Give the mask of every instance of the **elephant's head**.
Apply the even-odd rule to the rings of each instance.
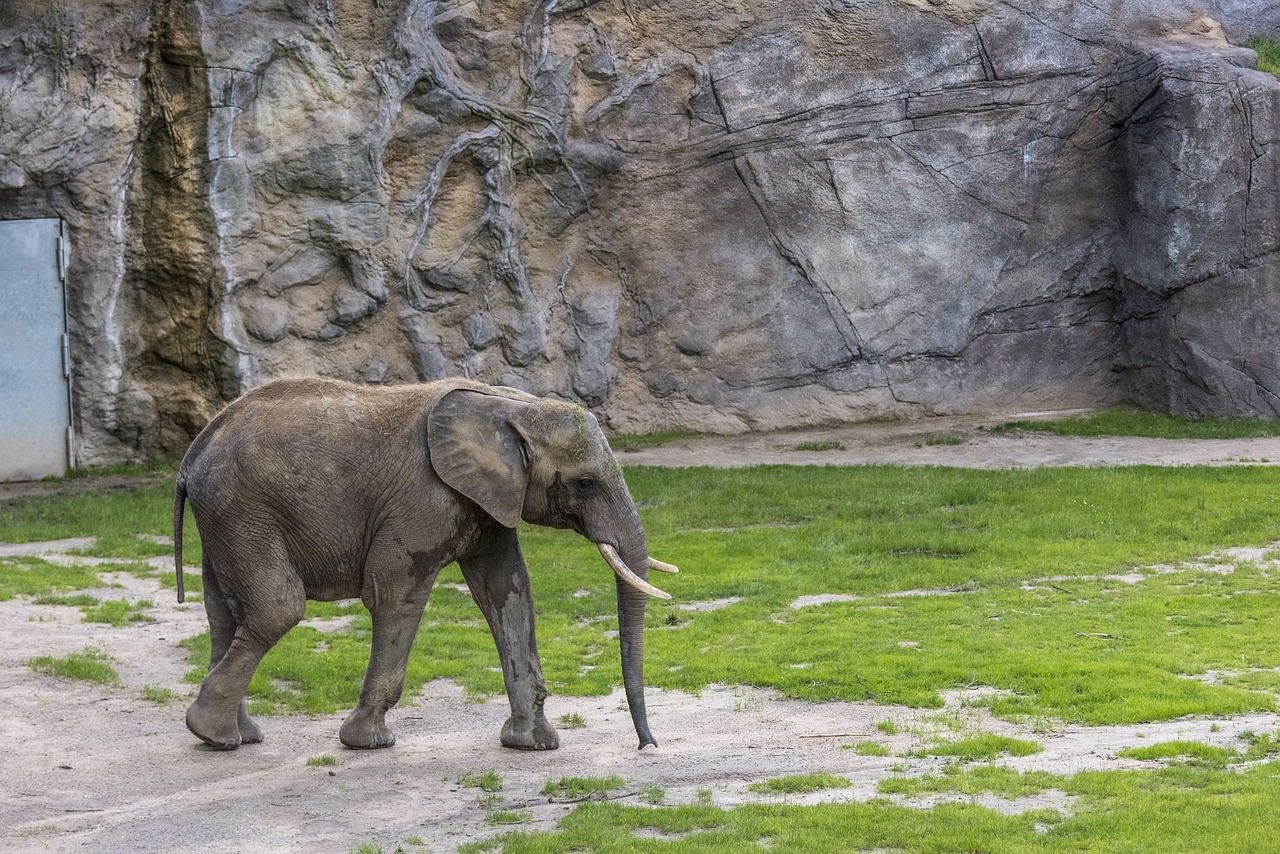
[[[616,577],[624,689],[641,746],[656,744],[647,725],[643,687],[643,631],[646,596],[670,597],[647,582],[649,569],[674,573],[677,568],[649,558],[643,526],[618,464],[594,416],[577,405],[530,396],[517,390],[476,385],[457,388],[444,395],[431,411],[428,423],[429,449],[433,468],[445,483],[480,506],[499,523],[513,528],[521,518],[531,523],[575,530],[595,544]]]

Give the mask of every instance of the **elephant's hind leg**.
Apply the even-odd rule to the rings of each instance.
[[[235,619],[206,556],[203,562],[203,595],[210,628],[210,672],[222,660],[233,640],[236,628]],[[250,744],[263,742],[264,735],[258,724],[248,716],[245,700],[241,699],[237,714],[237,726],[241,744]]]
[[[188,709],[186,721],[189,730],[207,744],[218,749],[233,749],[244,743],[259,743],[263,738],[261,729],[247,714],[244,698],[249,682],[262,656],[304,615],[305,595],[297,579],[281,578],[273,596],[264,598],[270,605],[259,602],[249,605],[226,595],[207,561],[204,575],[206,610],[209,616],[211,637],[211,659],[209,672],[202,684],[197,698]]]

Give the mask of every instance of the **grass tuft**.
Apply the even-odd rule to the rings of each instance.
[[[1129,748],[1116,751],[1116,756],[1138,760],[1180,760],[1220,767],[1239,759],[1239,754],[1235,749],[1212,746],[1197,742],[1185,741],[1169,741],[1136,748]]]
[[[971,796],[989,793],[1009,799],[1034,795],[1062,785],[1064,781],[1057,775],[1041,771],[1020,773],[1006,767],[995,765],[968,767],[957,764],[949,764],[942,769],[940,774],[896,777],[881,781],[878,786],[879,793],[916,797],[943,792],[954,792]]]
[[[167,705],[175,698],[175,694],[171,689],[159,686],[151,685],[144,685],[140,691],[141,698],[161,706]]]
[[[622,788],[625,784],[622,778],[615,775],[605,777],[588,777],[566,776],[546,781],[540,793],[551,797],[576,799],[598,795],[603,795],[612,790]]]
[[[816,772],[805,774],[779,777],[760,782],[749,784],[746,789],[753,792],[774,795],[783,794],[805,794],[828,789],[849,787],[851,783],[847,778],[823,772]]]
[[[458,783],[465,788],[479,788],[485,792],[500,792],[503,788],[503,776],[495,769],[489,769],[483,772],[467,771],[458,778]]]
[[[1280,77],[1280,40],[1268,37],[1262,37],[1248,42],[1245,46],[1255,51],[1258,55],[1257,69]]]
[[[573,712],[562,715],[559,721],[562,727],[568,729],[574,729],[586,727],[586,719],[579,713]]]
[[[85,594],[76,595],[74,603],[57,599],[58,595],[69,591],[99,588],[103,585],[96,572],[92,568],[81,566],[61,566],[33,557],[0,558],[0,601],[7,601],[19,595],[36,597],[39,604],[93,604],[97,601]],[[16,542],[13,533],[0,526],[0,542]]]
[[[100,601],[97,597],[87,594],[62,595],[58,594],[44,594],[32,598],[32,603],[38,605],[52,605],[72,607],[96,607]]]
[[[336,758],[331,755],[326,754],[307,758],[306,765],[309,767],[332,767],[338,764]]]
[[[157,622],[154,617],[143,612],[155,606],[149,599],[132,602],[122,599],[100,601],[92,606],[82,606],[84,622],[99,623],[120,627],[135,623],[146,623]]]
[[[1028,756],[1042,751],[1041,746],[1033,742],[1010,737],[988,734],[983,734],[976,737],[949,742],[918,749],[906,755],[917,757],[931,756],[954,757],[962,762],[994,759],[1003,754],[1013,756]]]
[[[994,427],[991,432],[1036,431],[1065,436],[1098,437],[1103,436],[1129,436],[1168,439],[1218,439],[1259,438],[1280,436],[1280,419],[1234,419],[1214,418],[1192,419],[1126,407],[1055,419],[1011,421]]]
[[[837,441],[814,441],[810,442],[802,442],[795,445],[791,449],[792,451],[801,452],[812,452],[843,451],[847,450],[846,446],[842,443]]]
[[[30,659],[27,663],[33,670],[49,675],[111,686],[120,685],[120,677],[110,663],[111,659],[106,653],[93,647],[87,647],[84,651],[57,658],[49,656],[41,656]]]
[[[848,749],[853,750],[855,754],[863,756],[887,757],[892,755],[892,751],[887,746],[874,742],[859,742],[859,743],[848,745],[843,745],[841,749]]]
[[[627,452],[674,443],[675,442],[701,438],[704,434],[695,431],[684,429],[675,429],[642,434],[620,434],[609,437],[610,448],[615,452]]]
[[[1274,757],[1280,754],[1280,733],[1256,734],[1250,731],[1241,734],[1240,738],[1245,741],[1248,746],[1241,758],[1243,762],[1253,762]]]

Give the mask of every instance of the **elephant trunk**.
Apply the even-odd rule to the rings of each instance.
[[[622,674],[627,703],[639,741],[638,749],[657,744],[649,729],[645,704],[643,667],[645,610],[648,594],[618,576],[616,581]],[[643,531],[639,529],[637,534],[629,536],[620,544],[619,555],[632,572],[641,579],[647,579],[649,562]]]

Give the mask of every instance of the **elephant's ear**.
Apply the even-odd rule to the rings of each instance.
[[[528,479],[528,455],[524,438],[515,425],[515,420],[528,404],[470,389],[456,389],[447,393],[432,409],[428,418],[428,440],[431,463],[436,472],[446,484],[473,501],[500,523],[509,528],[515,528],[521,516]]]

